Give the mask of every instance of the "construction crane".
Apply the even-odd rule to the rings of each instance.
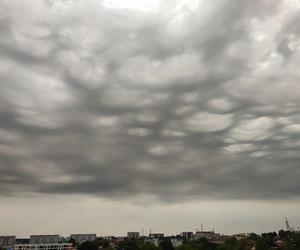
[[[285,219],[285,223],[287,232],[288,231],[293,231],[294,230],[291,226],[290,228],[289,222],[286,216]]]

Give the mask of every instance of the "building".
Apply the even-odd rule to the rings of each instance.
[[[127,238],[132,239],[138,239],[140,235],[140,233],[138,232],[128,232],[127,234]]]
[[[59,243],[60,237],[59,235],[31,235],[29,240],[30,244],[34,245],[35,244],[52,244]]]
[[[193,232],[183,232],[179,235],[183,238],[186,239],[192,239],[193,237]]]
[[[158,247],[160,243],[162,240],[163,239],[157,238],[148,238],[150,239],[146,239],[145,242],[148,242],[153,244],[157,247]]]
[[[16,250],[73,250],[73,248],[72,243],[51,243],[49,244],[16,244],[13,249]]]
[[[150,233],[149,236],[149,238],[154,239],[160,239],[164,238],[164,234],[162,233]]]
[[[116,237],[114,236],[102,236],[99,238],[106,240],[110,241],[110,242],[114,240]]]
[[[231,236],[238,240],[246,239],[247,237],[248,236],[244,233],[238,233],[240,234],[235,234]]]
[[[68,236],[69,237],[60,236],[59,241],[59,243],[69,243],[70,237]]]
[[[30,243],[30,239],[28,238],[16,238],[15,243],[16,244],[29,244]]]
[[[80,244],[87,241],[95,241],[97,237],[96,238],[96,234],[71,234],[70,236],[70,240],[71,239],[75,240],[76,244]]]
[[[13,249],[15,242],[16,236],[0,236],[0,247],[8,249]]]
[[[218,233],[213,232],[215,231],[197,231],[194,235],[194,239],[206,238],[208,240],[214,240],[220,238],[220,234]]]

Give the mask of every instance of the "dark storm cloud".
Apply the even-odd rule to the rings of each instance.
[[[292,1],[199,1],[196,8],[194,2],[162,2],[158,10],[151,12],[123,9],[110,9],[99,1],[9,1],[1,0],[0,5],[0,80],[0,195],[15,195],[23,193],[85,194],[116,198],[121,197],[129,198],[139,194],[150,194],[167,201],[195,198],[216,199],[220,198],[257,199],[298,197],[300,193],[299,179],[300,117],[300,96],[298,67],[299,63],[299,5]]]

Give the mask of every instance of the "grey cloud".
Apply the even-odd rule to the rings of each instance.
[[[277,199],[299,197],[299,147],[300,133],[298,72],[299,50],[297,43],[296,15],[293,7],[283,2],[263,1],[203,1],[198,8],[187,11],[183,8],[165,9],[163,3],[157,12],[143,12],[134,10],[105,8],[100,1],[91,0],[84,3],[77,1],[1,1],[0,8],[4,10],[0,17],[0,181],[0,195],[16,195],[25,193],[86,194],[104,197],[129,199],[138,194],[149,194],[167,202],[193,198],[202,199]],[[271,23],[275,24],[281,28],[264,30]],[[293,47],[287,47],[286,39],[293,39]],[[292,56],[287,48],[294,50]],[[282,17],[283,8],[287,13]]]
[[[299,45],[298,41],[299,39],[300,31],[299,20],[300,14],[298,9],[297,9],[291,13],[291,17],[284,25],[280,33],[277,37],[278,43],[277,49],[280,54],[285,58],[292,56]]]

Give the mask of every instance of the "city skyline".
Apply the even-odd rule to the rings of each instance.
[[[238,232],[227,234],[215,229],[214,227],[210,227],[206,225],[201,224],[200,227],[189,230],[185,230],[179,231],[175,233],[167,234],[163,231],[153,231],[152,228],[142,228],[136,229],[132,231],[123,232],[122,234],[114,234],[116,233],[108,234],[104,234],[100,232],[70,232],[67,234],[62,235],[55,233],[39,233],[24,235],[23,236],[12,234],[0,235],[0,236],[5,237],[15,237],[18,239],[29,239],[37,245],[39,240],[52,242],[52,243],[61,241],[61,237],[65,239],[72,238],[76,240],[81,242],[88,241],[93,241],[97,238],[102,238],[107,239],[113,237],[137,238],[142,237],[150,237],[158,238],[171,237],[175,237],[179,236],[183,238],[193,238],[195,235],[203,233],[213,233],[217,235],[223,236],[245,235],[253,233],[256,234],[262,234],[254,231],[248,232]],[[290,226],[290,222],[286,216],[284,219],[284,226],[277,230],[279,232],[280,230],[287,231],[292,231],[299,232],[300,228],[298,225],[296,228]],[[277,232],[274,229],[273,232]],[[266,233],[265,231],[261,233]]]
[[[102,232],[106,234],[133,231],[147,226],[155,231],[174,232],[196,229],[202,224],[225,233],[278,231],[283,223],[281,219],[287,217],[296,229],[300,224],[300,170],[300,89],[299,85],[300,41],[300,2],[295,0],[219,0],[213,1],[195,0],[0,0],[0,226],[0,234],[26,235],[30,232],[63,233],[70,232],[70,227],[76,232]]]

